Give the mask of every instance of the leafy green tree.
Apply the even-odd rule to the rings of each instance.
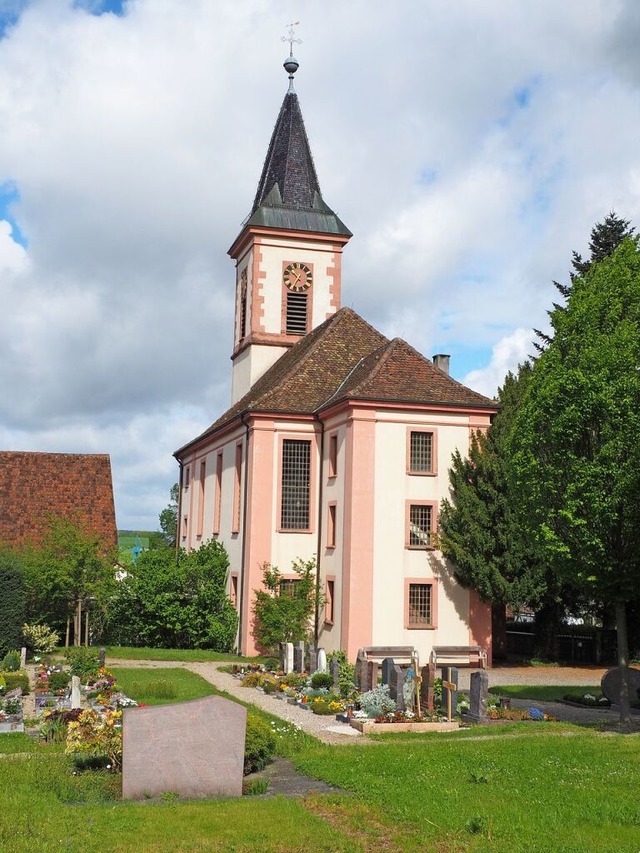
[[[611,256],[590,265],[583,276],[575,276],[566,308],[550,312],[554,339],[535,364],[526,400],[517,417],[512,435],[514,488],[518,496],[518,504],[540,550],[559,577],[580,588],[586,597],[615,605],[619,663],[625,672],[628,664],[626,602],[636,597],[640,579],[640,350],[640,252],[637,239],[627,237]],[[621,720],[629,719],[628,681],[624,677],[621,699]]]
[[[179,487],[176,482],[170,489],[170,501],[166,508],[161,511],[159,518],[161,532],[158,537],[153,537],[150,543],[150,547],[168,547],[175,548],[177,543],[177,523],[178,505]]]
[[[255,590],[253,635],[259,648],[266,654],[276,654],[280,642],[294,642],[307,640],[311,630],[311,619],[316,606],[320,607],[322,603],[317,601],[316,578],[316,560],[312,559],[307,561],[297,560],[291,566],[299,577],[294,581],[285,580],[278,568],[266,563],[263,567],[263,589]]]
[[[100,630],[103,604],[114,581],[115,554],[94,534],[85,530],[80,519],[49,516],[44,527],[42,535],[36,543],[28,544],[21,553],[27,601],[27,621],[44,622],[64,634],[68,621],[90,608],[91,622],[94,629]],[[74,641],[79,644],[79,630],[76,624]]]
[[[0,597],[0,658],[8,652],[21,646],[22,629],[25,619],[26,605],[22,565],[17,555],[7,550],[0,550],[0,589],[2,593]]]
[[[137,562],[118,583],[110,604],[107,634],[110,641],[124,645],[175,648],[204,648],[228,652],[234,647],[237,628],[237,614],[226,593],[229,567],[228,557],[223,545],[212,539],[199,549],[188,552],[164,548],[141,553]]]

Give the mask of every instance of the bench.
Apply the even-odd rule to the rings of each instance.
[[[387,658],[393,658],[396,663],[400,660],[405,660],[409,663],[413,662],[413,658],[417,656],[416,650],[411,646],[372,646],[370,647],[365,647],[361,649],[362,655],[365,660],[381,661]]]
[[[485,670],[487,663],[487,652],[480,646],[435,646],[432,648],[430,660],[436,667],[441,667],[447,665],[462,667],[477,667]]]

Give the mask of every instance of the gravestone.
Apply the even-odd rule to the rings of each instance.
[[[290,642],[281,644],[284,646],[283,661],[283,670],[285,674],[289,674],[294,671],[294,653],[293,644]]]
[[[100,647],[99,650],[99,666],[102,668],[106,667],[105,666],[106,652],[106,648],[104,647]]]
[[[447,716],[448,721],[451,721],[457,711],[458,673],[457,667],[442,667],[442,698],[443,708]]]
[[[392,670],[395,666],[395,662],[393,658],[389,657],[383,659],[381,666],[381,676],[382,684],[390,684],[390,679]]]
[[[73,675],[71,681],[71,709],[77,709],[81,707],[80,676]]]
[[[463,715],[463,721],[468,722],[477,723],[484,722],[488,719],[487,712],[488,680],[488,674],[483,671],[472,672],[470,679],[470,708],[468,712]]]
[[[355,665],[355,682],[358,692],[364,692],[369,688],[365,688],[365,674],[367,661],[363,649],[359,649]]]
[[[26,667],[26,663],[27,651],[26,647],[22,647],[21,649],[20,662],[20,669],[24,669]]]
[[[612,704],[619,705],[620,701],[621,678],[622,674],[621,667],[615,667],[608,670],[603,676],[601,680],[601,689],[603,694]],[[628,671],[629,695],[630,702],[638,701],[640,697],[640,669],[633,667],[629,667]]]
[[[297,641],[293,647],[293,668],[295,673],[302,673],[304,670],[304,659],[305,643],[302,641]]]
[[[340,684],[339,678],[340,676],[340,669],[338,659],[332,658],[329,664],[329,671],[332,676],[333,680],[333,687],[336,692],[339,692]]]
[[[396,707],[398,711],[405,711],[406,707],[404,697],[404,673],[401,667],[397,665],[394,665],[389,674],[389,695],[396,703]]]
[[[327,672],[327,659],[326,652],[324,648],[319,648],[317,654],[316,667],[317,671],[322,672]]]
[[[373,690],[377,685],[378,681],[379,665],[376,661],[369,660],[366,664],[364,681],[365,683],[365,691]]]
[[[422,679],[421,686],[420,695],[422,710],[434,711],[434,685],[436,674],[436,667],[434,663],[430,663],[422,667],[421,672]]]
[[[322,651],[316,649],[315,645],[309,644],[307,648],[307,654],[308,664],[306,668],[307,672],[313,673],[317,671],[318,667],[318,659],[319,651]]]
[[[223,796],[241,796],[243,773],[247,710],[239,704],[217,696],[208,696],[204,698],[174,704],[141,708],[125,708],[123,712],[123,747],[122,794],[124,799],[144,799],[170,792],[185,798],[197,798]]]

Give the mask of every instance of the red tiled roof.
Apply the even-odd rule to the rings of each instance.
[[[401,339],[390,341],[349,308],[342,308],[287,351],[252,387],[250,391],[193,441],[199,440],[215,432],[243,413],[266,412],[285,414],[314,414],[326,406],[347,398],[371,401],[450,405],[471,408],[498,408],[496,403],[457,382]],[[190,442],[176,452],[177,457],[194,442]]]
[[[0,451],[0,541],[13,547],[38,538],[44,521],[48,515],[79,520],[87,532],[99,536],[107,549],[117,545],[117,533],[110,462],[109,455],[68,454],[56,453]]]

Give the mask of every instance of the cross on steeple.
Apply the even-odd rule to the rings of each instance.
[[[293,55],[293,43],[301,44],[303,40],[295,37],[295,27],[299,25],[299,21],[288,25],[288,36],[281,36],[281,41],[285,42],[288,41],[290,45],[290,52],[289,57],[284,61],[283,65],[288,74],[289,80],[289,92],[293,92],[293,77],[299,66],[299,64]]]

